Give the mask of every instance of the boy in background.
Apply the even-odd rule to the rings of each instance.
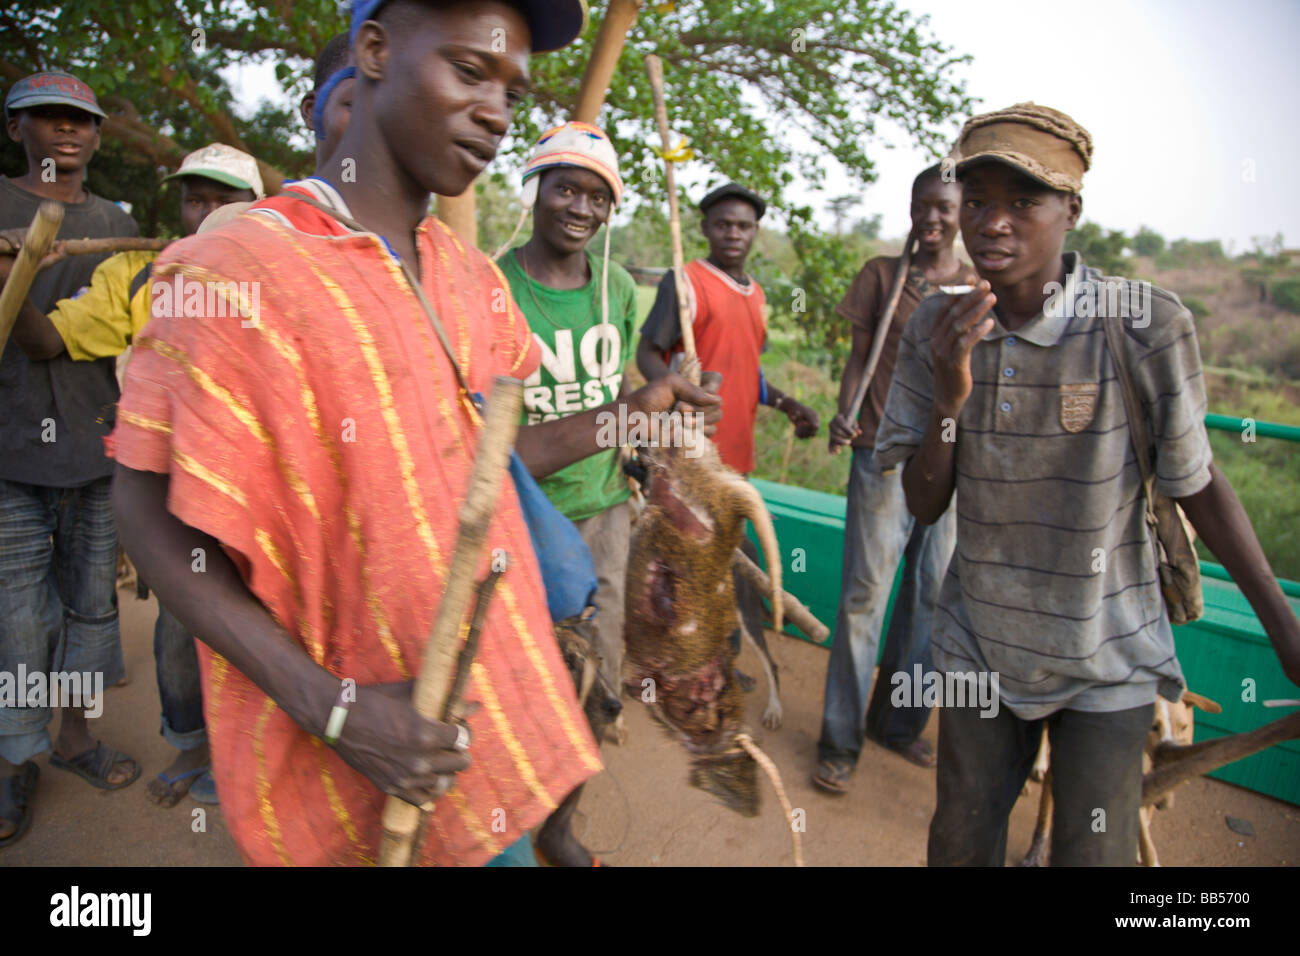
[[[28,300],[22,307],[12,335],[32,361],[47,361],[65,354],[80,363],[116,358],[120,377],[134,341],[151,318],[150,276],[157,251],[128,251],[111,256],[97,267],[88,286],[69,298],[60,300],[47,317]],[[179,754],[146,788],[150,799],[164,807],[174,806],[187,792],[200,803],[217,803],[215,784],[211,778],[198,662],[194,639],[160,601],[154,634],[156,673],[162,706],[161,733]],[[225,144],[212,144],[187,155],[177,172],[165,178],[181,183],[181,230],[186,236],[195,234],[208,216],[220,207],[236,203],[247,205],[265,195],[255,158]]]
[[[108,500],[112,463],[105,457],[102,439],[112,429],[119,390],[112,359],[80,363],[67,356],[34,362],[11,340],[0,357],[0,406],[5,412],[0,433],[0,581],[0,671],[48,674],[59,672],[102,675],[102,687],[113,687],[124,675],[116,599],[117,537]],[[27,229],[42,201],[58,201],[65,207],[60,236],[107,238],[138,236],[138,226],[126,212],[85,188],[86,167],[100,144],[100,122],[106,117],[90,87],[64,71],[28,75],[11,87],[5,102],[7,133],[25,149],[28,171],[18,178],[0,178],[0,229]],[[39,771],[33,757],[50,750],[50,766],[75,772],[95,786],[109,790],[127,786],[141,774],[133,758],[95,740],[84,715],[91,702],[62,701],[59,735],[52,745],[48,731],[53,706],[0,707],[0,848],[20,839],[29,825]],[[88,284],[104,255],[71,256],[37,273],[28,296],[40,311]],[[0,264],[5,279],[14,259],[3,255]]]

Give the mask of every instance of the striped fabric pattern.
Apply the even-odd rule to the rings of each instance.
[[[234,558],[251,589],[320,667],[360,685],[411,679],[417,671],[447,572],[481,420],[460,394],[450,364],[393,258],[373,233],[350,233],[319,211],[287,197],[265,201],[293,224],[249,214],[216,231],[176,243],[157,261],[155,279],[261,281],[260,321],[250,329],[235,318],[156,318],[145,331],[130,368],[117,433],[117,460],[126,467],[170,474],[169,508],[184,522],[216,537]],[[512,484],[505,483],[489,533],[482,575],[493,549],[504,549],[511,563],[492,603],[466,699],[481,706],[470,719],[473,763],[434,811],[422,862],[479,866],[515,842],[602,765],[555,644],[539,572]],[[314,737],[305,732],[242,674],[200,643],[208,729],[223,812],[242,854],[251,864],[364,864],[376,860],[384,794]],[[456,356],[473,388],[489,395],[496,374],[524,377],[539,363],[538,351],[499,271],[478,250],[466,249],[443,224],[429,218],[418,229],[422,284],[445,324]]]
[[[1081,300],[1108,280],[1072,253],[1065,256],[1075,306],[1039,316],[1012,334],[999,324],[972,350],[973,391],[956,424],[957,548],[942,588],[932,640],[935,666],[942,671],[997,671],[1002,700],[1022,719],[1037,719],[1064,707],[1094,711],[1122,710],[1152,702],[1157,694],[1178,700],[1183,682],[1148,540],[1138,467],[1131,446],[1120,387],[1100,321]],[[1175,498],[1191,495],[1208,485],[1211,452],[1203,422],[1207,399],[1193,320],[1175,295],[1153,288],[1148,315],[1124,323],[1128,363],[1147,412],[1160,491]],[[901,464],[914,453],[923,435],[934,390],[929,335],[945,297],[931,296],[916,309],[904,334],[875,450],[883,468]]]

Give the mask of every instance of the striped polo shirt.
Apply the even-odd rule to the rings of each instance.
[[[1021,719],[1038,719],[1064,708],[1108,713],[1154,702],[1157,693],[1176,701],[1184,684],[1147,534],[1139,468],[1130,441],[1122,394],[1098,312],[1122,309],[1126,360],[1146,413],[1159,491],[1176,499],[1192,495],[1210,483],[1211,451],[1203,421],[1207,402],[1193,319],[1175,295],[1137,281],[1104,277],[1071,253],[1064,256],[1066,283],[1041,314],[1011,334],[999,322],[971,351],[973,390],[956,423],[955,482],[958,529],[956,551],[942,587],[932,638],[934,662],[939,671],[997,671],[1002,701]],[[897,466],[914,454],[924,433],[934,393],[929,334],[946,297],[937,294],[920,304],[905,329],[875,451],[882,468]]]

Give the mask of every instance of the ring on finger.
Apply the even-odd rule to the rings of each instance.
[[[466,726],[462,724],[456,724],[457,736],[453,744],[453,748],[459,752],[463,752],[467,751],[470,741],[470,735]]]

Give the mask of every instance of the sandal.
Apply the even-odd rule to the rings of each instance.
[[[164,785],[161,792],[151,784],[147,792],[149,799],[164,808],[171,808],[196,785],[196,778],[207,772],[210,768],[206,765],[176,775],[168,778],[165,771],[159,772],[156,779]]]
[[[133,783],[141,774],[140,765],[126,754],[103,747],[102,742],[97,742],[96,746],[70,759],[51,752],[49,763],[53,767],[75,773],[97,788],[108,790],[121,789]],[[136,764],[134,773],[126,780],[117,784],[111,784],[107,782],[108,775],[115,765],[125,761],[130,761]]]
[[[937,758],[931,745],[926,740],[918,739],[909,744],[903,745],[887,745],[887,748],[897,753],[910,762],[925,769],[933,769],[937,763]]]
[[[216,805],[220,803],[214,778],[212,776],[210,768],[204,768],[204,772],[189,789],[189,796],[200,804]]]
[[[8,820],[16,824],[16,830],[7,837],[0,839],[0,848],[4,848],[18,841],[27,831],[32,821],[33,797],[39,775],[39,766],[28,759],[19,769],[17,773],[0,781],[0,819]]]
[[[836,795],[843,795],[849,793],[848,781],[854,769],[851,764],[827,760],[819,761],[816,772],[812,775],[812,781],[815,786],[825,792]]]

